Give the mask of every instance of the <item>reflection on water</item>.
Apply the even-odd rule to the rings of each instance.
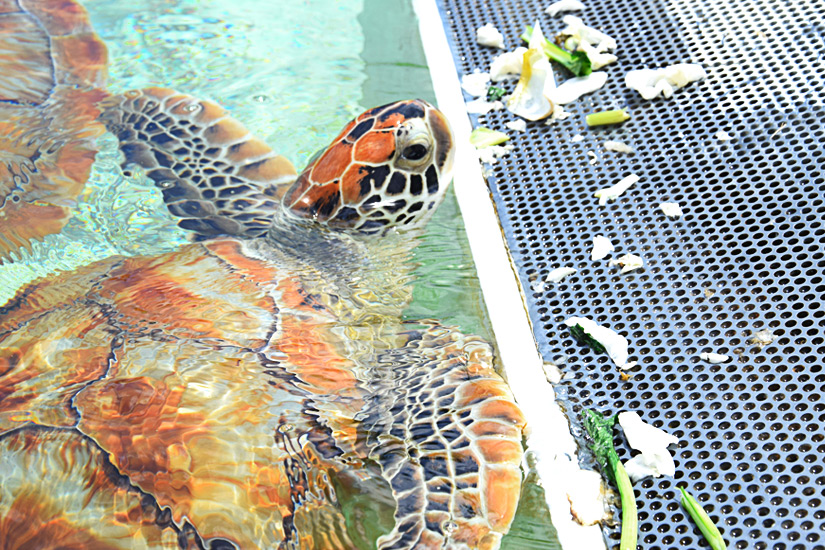
[[[4,407],[0,407],[0,471],[10,474],[0,490],[0,505],[9,517],[21,518],[31,547],[44,546],[56,537],[84,548],[100,538],[128,549],[136,540],[151,548],[229,540],[243,547],[275,547],[284,536],[301,546],[373,548],[376,541],[431,536],[473,541],[506,524],[515,504],[509,497],[520,483],[521,418],[494,369],[491,346],[465,332],[490,336],[454,197],[450,193],[423,235],[392,235],[376,245],[346,247],[348,254],[335,256],[337,267],[281,253],[277,247],[229,239],[190,245],[167,211],[159,190],[138,171],[124,177],[115,137],[107,133],[97,140],[99,151],[89,181],[67,226],[0,267],[0,304],[23,284],[56,271],[67,271],[52,282],[30,288],[0,324]],[[289,10],[251,0],[117,2],[94,0],[87,3],[93,22],[110,49],[110,91],[162,85],[218,101],[255,133],[300,166],[361,108],[363,34],[357,22],[361,1],[288,1]],[[506,548],[543,547],[549,535],[537,486],[528,484],[521,505],[530,512],[517,517]],[[316,241],[320,260],[331,243]],[[499,462],[494,476],[485,467],[491,460]],[[57,526],[48,532],[31,527],[49,523]],[[392,516],[399,499],[399,520]],[[29,423],[53,428],[34,430]]]

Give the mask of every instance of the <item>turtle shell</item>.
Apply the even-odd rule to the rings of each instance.
[[[0,262],[22,247],[29,248],[32,240],[42,240],[46,235],[59,232],[69,219],[71,208],[87,180],[97,151],[95,141],[106,129],[97,119],[99,113],[98,102],[106,95],[100,88],[106,81],[107,52],[105,46],[93,32],[84,9],[72,0],[0,0],[0,222],[5,230],[0,235]]]
[[[488,346],[443,327],[418,327],[379,336],[368,344],[382,350],[371,355],[352,355],[351,334],[328,304],[335,298],[311,293],[291,266],[264,259],[249,242],[224,239],[187,245],[175,252],[151,257],[113,258],[24,287],[0,313],[0,438],[7,467],[1,468],[0,529],[10,521],[28,521],[31,540],[60,516],[60,533],[69,540],[109,540],[115,548],[129,537],[140,538],[150,547],[164,547],[172,534],[185,545],[187,531],[208,545],[226,542],[241,548],[272,548],[288,543],[301,548],[353,548],[355,544],[336,491],[342,476],[356,477],[354,483],[376,487],[396,506],[393,532],[379,539],[379,547],[410,548],[446,543],[494,548],[512,520],[519,492],[522,418],[505,383],[492,371]],[[24,479],[31,479],[36,488],[23,490]]]

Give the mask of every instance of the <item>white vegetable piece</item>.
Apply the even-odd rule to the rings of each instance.
[[[764,329],[759,331],[752,333],[747,341],[748,343],[759,347],[760,349],[770,344],[776,340],[778,336],[774,334],[770,329]]]
[[[730,360],[730,357],[726,355],[708,352],[704,352],[700,354],[700,359],[704,360],[712,364],[717,364],[724,363]]]
[[[527,49],[523,47],[517,47],[514,51],[501,54],[492,60],[489,72],[491,80],[495,82],[501,81],[510,78],[517,77],[522,71],[523,56]]]
[[[490,102],[483,98],[478,98],[465,104],[468,113],[483,115],[491,111],[500,110],[504,108],[504,104],[500,101]]]
[[[594,92],[604,86],[607,80],[607,73],[601,71],[597,71],[583,77],[576,77],[566,80],[553,91],[549,97],[552,102],[558,105],[565,105],[574,101],[586,94]]]
[[[719,130],[715,135],[716,139],[722,141],[726,141],[731,140],[734,138],[732,136],[725,131],[723,130]]]
[[[560,0],[550,5],[545,9],[545,13],[551,16],[555,16],[562,12],[583,10],[585,7],[583,3],[578,0]]]
[[[549,125],[553,123],[557,120],[562,120],[566,119],[570,117],[572,113],[565,111],[562,105],[556,103],[550,120],[546,121],[544,125]]]
[[[503,36],[499,30],[495,26],[490,23],[486,23],[485,25],[477,29],[476,36],[477,41],[480,45],[494,47],[502,49],[505,49]]]
[[[637,255],[631,254],[626,254],[618,259],[610,260],[608,263],[609,266],[621,265],[622,267],[620,274],[623,274],[644,267],[644,259]]]
[[[553,103],[548,97],[548,92],[555,91],[555,82],[549,61],[543,50],[545,39],[538,20],[536,20],[528,49],[523,58],[521,76],[516,88],[507,102],[507,107],[510,112],[531,121],[541,120],[552,114],[554,107]]]
[[[493,165],[497,163],[498,159],[510,153],[513,149],[513,145],[507,145],[501,146],[497,145],[495,146],[491,146],[478,150],[479,157],[482,162]]]
[[[625,153],[633,153],[633,149],[628,145],[622,142],[608,140],[603,143],[604,149],[611,151]]]
[[[644,422],[636,412],[619,412],[618,419],[630,446],[642,453],[625,462],[625,468],[631,480],[635,482],[647,476],[659,477],[663,475],[671,476],[675,475],[675,464],[672,456],[668,450],[668,446],[679,442],[678,438]]]
[[[463,75],[461,81],[461,88],[474,97],[486,97],[489,81],[490,83],[490,73],[477,72]]]
[[[571,469],[568,476],[564,476],[565,490],[570,506],[570,512],[579,524],[586,526],[595,524],[607,517],[607,512],[604,500],[604,490],[602,484],[602,476],[597,472],[591,470]]]
[[[564,278],[577,272],[576,268],[566,267],[562,267],[551,270],[545,278],[545,282],[552,283],[557,283],[563,280]]]
[[[562,35],[567,35],[568,37],[564,44],[571,50],[578,49],[583,42],[596,46],[599,52],[603,52],[616,49],[617,45],[615,40],[597,29],[585,25],[582,19],[572,15],[565,15],[563,21],[567,26],[561,32]]]
[[[602,259],[615,250],[613,243],[606,237],[600,235],[593,238],[593,248],[591,252],[591,260],[595,261]]]
[[[575,143],[583,141],[585,139],[583,135],[579,134],[577,134],[570,139],[571,142]]]
[[[677,218],[682,216],[683,212],[679,204],[670,202],[660,203],[659,207],[666,216],[670,218]]]
[[[700,80],[707,76],[705,69],[699,64],[677,64],[672,66],[660,69],[645,69],[630,71],[625,77],[625,85],[639,92],[644,99],[649,100],[654,98],[661,94],[666,98],[671,97],[675,91],[692,82]]]
[[[526,121],[522,119],[514,119],[514,120],[506,122],[505,125],[509,129],[520,132],[526,132]]]
[[[590,61],[592,70],[597,70],[618,60],[617,56],[613,54],[599,51],[599,49],[593,46],[588,41],[583,41],[578,44],[578,49],[584,52]]]
[[[598,190],[594,195],[597,198],[599,198],[599,205],[601,206],[605,205],[608,201],[613,201],[633,185],[639,181],[640,177],[635,174],[630,174],[612,186]]]
[[[613,362],[622,370],[630,368],[636,364],[635,362],[628,362],[628,342],[625,337],[606,327],[600,326],[590,319],[582,317],[570,317],[565,322],[565,326],[572,327],[576,325],[581,326],[584,332],[604,346],[605,350]]]

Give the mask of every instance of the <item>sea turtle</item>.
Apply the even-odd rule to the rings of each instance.
[[[126,165],[139,165],[160,188],[167,206],[196,241],[163,255],[110,258],[26,285],[0,311],[0,539],[4,548],[366,548],[496,548],[512,521],[520,492],[523,418],[508,387],[493,368],[490,345],[435,321],[401,322],[411,275],[408,257],[417,230],[438,205],[449,182],[453,155],[452,135],[444,116],[423,100],[404,101],[369,110],[352,121],[300,174],[215,104],[165,89],[144,89],[113,96],[102,90],[107,53],[74,0],[0,0],[0,138],[3,245],[8,252],[61,227],[84,183],[94,157],[94,138],[108,129],[119,138]]]

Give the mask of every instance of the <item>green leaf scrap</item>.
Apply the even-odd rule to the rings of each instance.
[[[506,90],[502,88],[495,86],[490,86],[487,91],[486,101],[491,102],[500,100],[505,94]]]
[[[590,75],[592,71],[592,64],[585,52],[579,51],[568,52],[545,38],[545,43],[543,46],[544,53],[551,59],[559,63],[565,67],[578,77]],[[527,26],[525,31],[521,36],[522,40],[529,43],[533,30],[532,26]]]
[[[598,353],[602,353],[606,352],[606,348],[597,340],[593,338],[590,334],[588,334],[580,324],[576,324],[576,325],[569,327],[571,333],[578,342],[586,344]]]
[[[478,127],[470,134],[470,142],[476,149],[480,149],[503,143],[510,138],[507,134],[484,127]]]

